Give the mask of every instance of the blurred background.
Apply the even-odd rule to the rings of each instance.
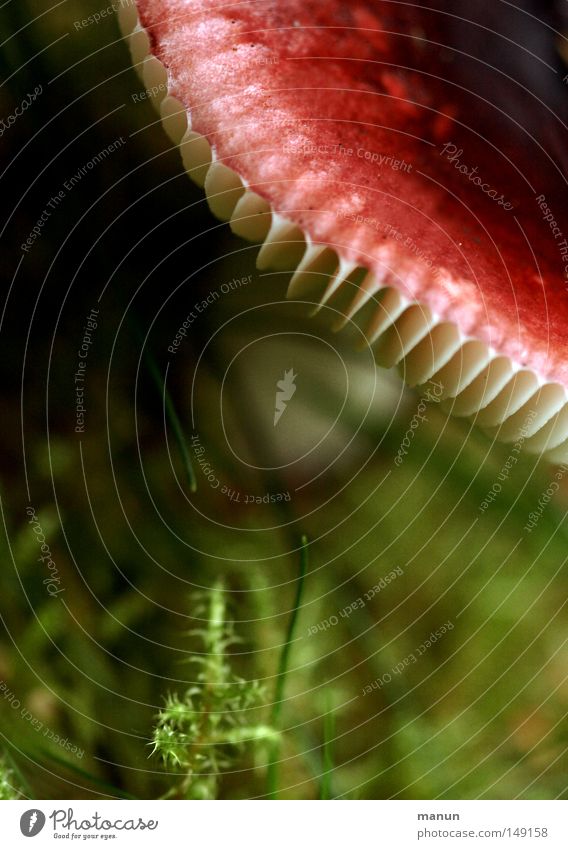
[[[71,0],[44,9],[29,0],[12,0],[1,8],[2,294],[2,545],[0,675],[1,793],[36,798],[166,797],[212,795],[221,798],[566,798],[567,792],[568,631],[564,473],[524,456],[504,474],[510,451],[428,401],[426,419],[406,438],[422,395],[404,390],[396,374],[376,371],[367,353],[356,350],[356,331],[333,335],[326,311],[311,319],[309,305],[285,302],[287,274],[258,274],[255,246],[242,242],[210,214],[202,192],[190,182],[131,65],[114,13],[83,26],[101,3]],[[276,426],[274,417],[279,381],[292,369],[295,388]],[[207,680],[211,673],[227,694],[207,709]],[[530,517],[553,480],[559,485],[532,527]],[[221,716],[243,733],[221,739],[215,722]],[[214,629],[213,608],[220,591],[226,632]],[[7,121],[34,90],[36,95],[18,120]],[[497,481],[501,489],[486,509],[480,507]],[[180,703],[192,717],[191,729],[180,720]],[[186,337],[175,336],[193,311]]]

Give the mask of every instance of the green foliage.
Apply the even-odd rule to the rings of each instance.
[[[0,801],[19,799],[21,796],[17,789],[17,781],[14,770],[8,763],[8,761],[5,755],[0,755]]]

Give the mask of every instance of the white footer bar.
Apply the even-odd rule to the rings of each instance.
[[[319,802],[295,801],[229,801],[207,802],[157,801],[7,801],[0,804],[1,846],[91,844],[95,841],[117,847],[143,846],[166,847],[186,846],[227,847],[231,849],[303,849],[310,847],[328,849],[369,849],[423,847],[540,847],[544,849],[566,849],[568,845],[568,801],[341,801]]]

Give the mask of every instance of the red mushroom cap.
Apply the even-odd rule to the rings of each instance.
[[[480,73],[483,85],[469,85],[460,77],[456,47],[449,49],[447,13],[399,3],[328,0],[320,5],[290,0],[240,2],[233,5],[210,0],[182,4],[176,0],[137,0],[139,22],[128,7],[122,16],[136,63],[141,66],[146,84],[167,83],[158,99],[167,130],[181,145],[186,168],[205,186],[213,212],[232,221],[234,231],[264,243],[259,256],[260,264],[297,264],[289,292],[331,303],[349,319],[365,314],[367,336],[381,365],[398,365],[409,384],[440,380],[456,414],[473,415],[507,441],[526,436],[526,447],[558,460],[568,459],[568,220],[564,200],[566,183],[563,169],[530,122],[521,127],[516,109],[501,115],[499,101],[491,102],[479,58],[467,59]],[[502,71],[494,69],[497,82],[505,76],[531,108],[532,99],[552,124],[567,129],[546,105]],[[316,271],[328,276],[322,291],[314,291],[314,281],[326,280]]]

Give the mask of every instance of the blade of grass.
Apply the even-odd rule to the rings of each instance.
[[[190,491],[194,493],[197,489],[197,479],[191,461],[183,429],[173,401],[154,357],[148,345],[144,343],[142,334],[138,327],[132,321],[136,334],[144,347],[144,358],[157,389],[163,401],[166,416],[172,428],[180,452]]]
[[[293,608],[289,619],[285,641],[281,650],[276,681],[274,699],[271,714],[271,725],[278,732],[281,717],[285,686],[288,674],[291,648],[298,616],[302,605],[304,584],[308,563],[308,538],[302,534],[301,541],[299,572],[296,585],[296,593]],[[271,746],[267,773],[267,786],[268,796],[273,799],[277,798],[278,778],[278,762],[281,745],[281,738],[276,738]]]
[[[197,489],[197,481],[188,450],[182,426],[176,411],[175,406],[155,361],[152,355],[146,347],[145,354],[146,361],[159,391],[163,399],[165,407],[165,411],[173,430],[180,451],[190,490],[193,494]]]
[[[38,751],[46,758],[64,767],[70,771],[80,776],[90,783],[95,785],[108,791],[108,795],[131,800],[137,799],[137,797],[119,789],[112,784],[96,776],[84,769],[76,765],[64,758],[40,746]]]
[[[332,747],[333,741],[335,737],[335,716],[331,701],[331,696],[328,690],[326,696],[327,708],[324,716],[323,731],[323,769],[321,778],[320,797],[323,800],[328,800],[333,798],[332,785],[332,774],[334,767]]]

